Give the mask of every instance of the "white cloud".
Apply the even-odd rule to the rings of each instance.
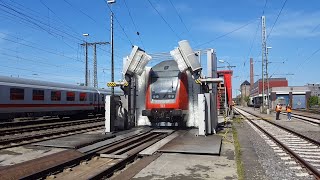
[[[315,29],[316,26],[320,24],[320,11],[316,12],[289,11],[288,11],[287,12],[283,12],[278,21],[275,25],[271,35],[272,37],[293,38],[304,38],[311,37],[320,36],[320,26]],[[250,21],[234,21],[219,19],[208,19],[200,22],[194,29],[201,32],[212,33],[217,36],[225,34],[230,32],[244,25]],[[258,20],[235,32],[227,36],[244,39],[251,38],[255,34],[258,23],[262,23]],[[277,12],[266,16],[267,34],[269,33],[274,22],[276,18]],[[261,33],[261,25],[258,30],[258,37]]]
[[[320,28],[319,26],[316,30],[315,28],[319,23],[320,25],[320,11],[318,12],[312,12],[310,13],[299,11],[295,12],[289,12],[285,14],[283,14],[275,25],[274,29],[271,36],[292,37],[303,38],[319,36],[320,34]],[[272,24],[270,23],[270,26],[274,25]]]

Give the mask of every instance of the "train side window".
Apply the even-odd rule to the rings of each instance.
[[[33,90],[33,96],[32,100],[44,100],[44,90]]]
[[[18,88],[10,88],[10,100],[24,100],[24,89]]]
[[[67,101],[75,101],[75,92],[67,92],[67,96],[66,97]]]
[[[51,101],[61,101],[61,91],[51,91]]]
[[[105,101],[104,94],[101,95],[102,99],[102,103],[103,102]]]
[[[86,101],[87,99],[87,93],[79,93],[79,97],[80,101]]]
[[[89,101],[93,101],[93,94],[91,92],[89,95]]]
[[[97,101],[98,97],[97,99],[98,95],[99,94],[94,94],[94,101]]]

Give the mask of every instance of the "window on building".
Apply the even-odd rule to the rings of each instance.
[[[18,88],[10,88],[10,100],[24,100],[24,89]]]
[[[79,96],[80,101],[86,101],[87,99],[87,93],[80,93]]]
[[[44,90],[33,90],[33,96],[32,100],[42,100],[43,102],[44,98]]]
[[[67,92],[67,98],[66,96],[67,101],[75,101],[75,92]]]
[[[61,101],[61,91],[51,91],[51,101]]]

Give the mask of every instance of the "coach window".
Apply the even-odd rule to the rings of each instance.
[[[75,92],[67,92],[67,101],[75,101]]]
[[[94,102],[96,102],[98,98],[98,94],[95,93],[94,96]]]
[[[91,92],[89,95],[89,101],[93,101],[93,94]]]
[[[61,91],[51,91],[51,101],[61,101]]]
[[[80,93],[79,96],[80,101],[86,101],[87,99],[87,93]]]
[[[44,90],[33,90],[33,98],[31,99],[36,100],[44,100]]]
[[[10,100],[24,100],[24,89],[18,88],[10,88]]]

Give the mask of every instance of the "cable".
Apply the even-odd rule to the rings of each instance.
[[[57,14],[44,3],[43,0],[40,0],[41,4],[46,7],[49,11],[55,15],[59,20],[61,22],[76,34],[81,34],[78,32],[69,25],[62,20]]]
[[[13,16],[33,25],[41,30],[46,32],[56,38],[60,40],[65,44],[70,47],[70,48],[75,49],[74,47],[65,42],[64,38],[74,37],[73,38],[80,40],[82,40],[64,31],[54,27],[52,27],[49,25],[26,14],[4,4],[0,4],[0,7],[3,7],[9,10],[4,10],[3,8],[3,12],[5,12]],[[60,34],[56,32],[60,32],[65,34],[69,36],[65,36],[61,34]],[[50,29],[54,29],[55,31],[50,30],[46,29],[47,27]],[[61,37],[61,38],[58,37],[62,36]],[[13,12],[8,12],[11,11]],[[45,27],[42,26],[44,25]],[[15,13],[17,14],[14,14]]]
[[[2,52],[0,52],[0,54],[6,56],[16,58],[19,60],[23,60],[38,63],[36,64],[41,64],[49,66],[57,67],[58,68],[69,69],[74,71],[78,71],[80,72],[79,70],[68,66],[61,66],[54,64],[43,62],[36,60],[25,58],[18,55],[14,55]],[[21,53],[19,52],[11,49],[3,48],[2,48],[2,50],[9,51],[17,53]],[[37,59],[44,60],[45,58],[37,56],[33,56],[36,57]],[[25,54],[27,53],[23,52],[24,55],[27,55]]]
[[[155,10],[162,19],[167,25],[170,29],[175,35],[178,39],[179,40],[181,40],[181,38],[174,30],[170,25],[160,13],[151,2],[150,0],[148,0],[148,1],[153,9]]]
[[[174,5],[171,0],[168,0],[174,9],[179,18],[181,22],[184,26],[187,31],[191,37],[191,39],[193,39],[192,34],[191,34],[189,29],[187,27],[182,18],[177,9]]]
[[[98,22],[89,15],[80,9],[78,9],[69,2],[67,0],[63,0],[63,1],[73,8],[78,10],[87,17],[93,21],[98,24]]]
[[[252,20],[245,24],[231,31],[221,35],[215,38],[214,39],[203,43],[195,46],[196,47],[202,46],[213,42],[219,39],[229,35],[243,28],[244,28],[249,25],[258,20],[259,19],[255,19],[253,20]]]
[[[274,27],[279,18],[280,15],[283,9],[286,4],[287,0],[285,0],[281,9],[278,14],[276,19],[270,31],[267,36],[267,40],[268,39],[273,30]]]
[[[22,43],[9,39],[1,37],[0,38],[1,39],[11,42],[18,44],[23,45],[27,47],[28,47],[42,51],[52,54],[58,55],[66,58],[74,60],[79,62],[83,62],[84,61],[80,61],[77,59],[63,55],[64,54],[59,54],[55,52],[50,51],[45,49],[40,48],[30,45]]]
[[[128,13],[134,26],[136,33],[138,36],[144,50],[145,50],[143,41],[142,40],[140,36],[140,32],[139,32],[137,27],[134,21],[130,11],[126,2],[126,0],[124,0],[125,5],[128,11]]]

